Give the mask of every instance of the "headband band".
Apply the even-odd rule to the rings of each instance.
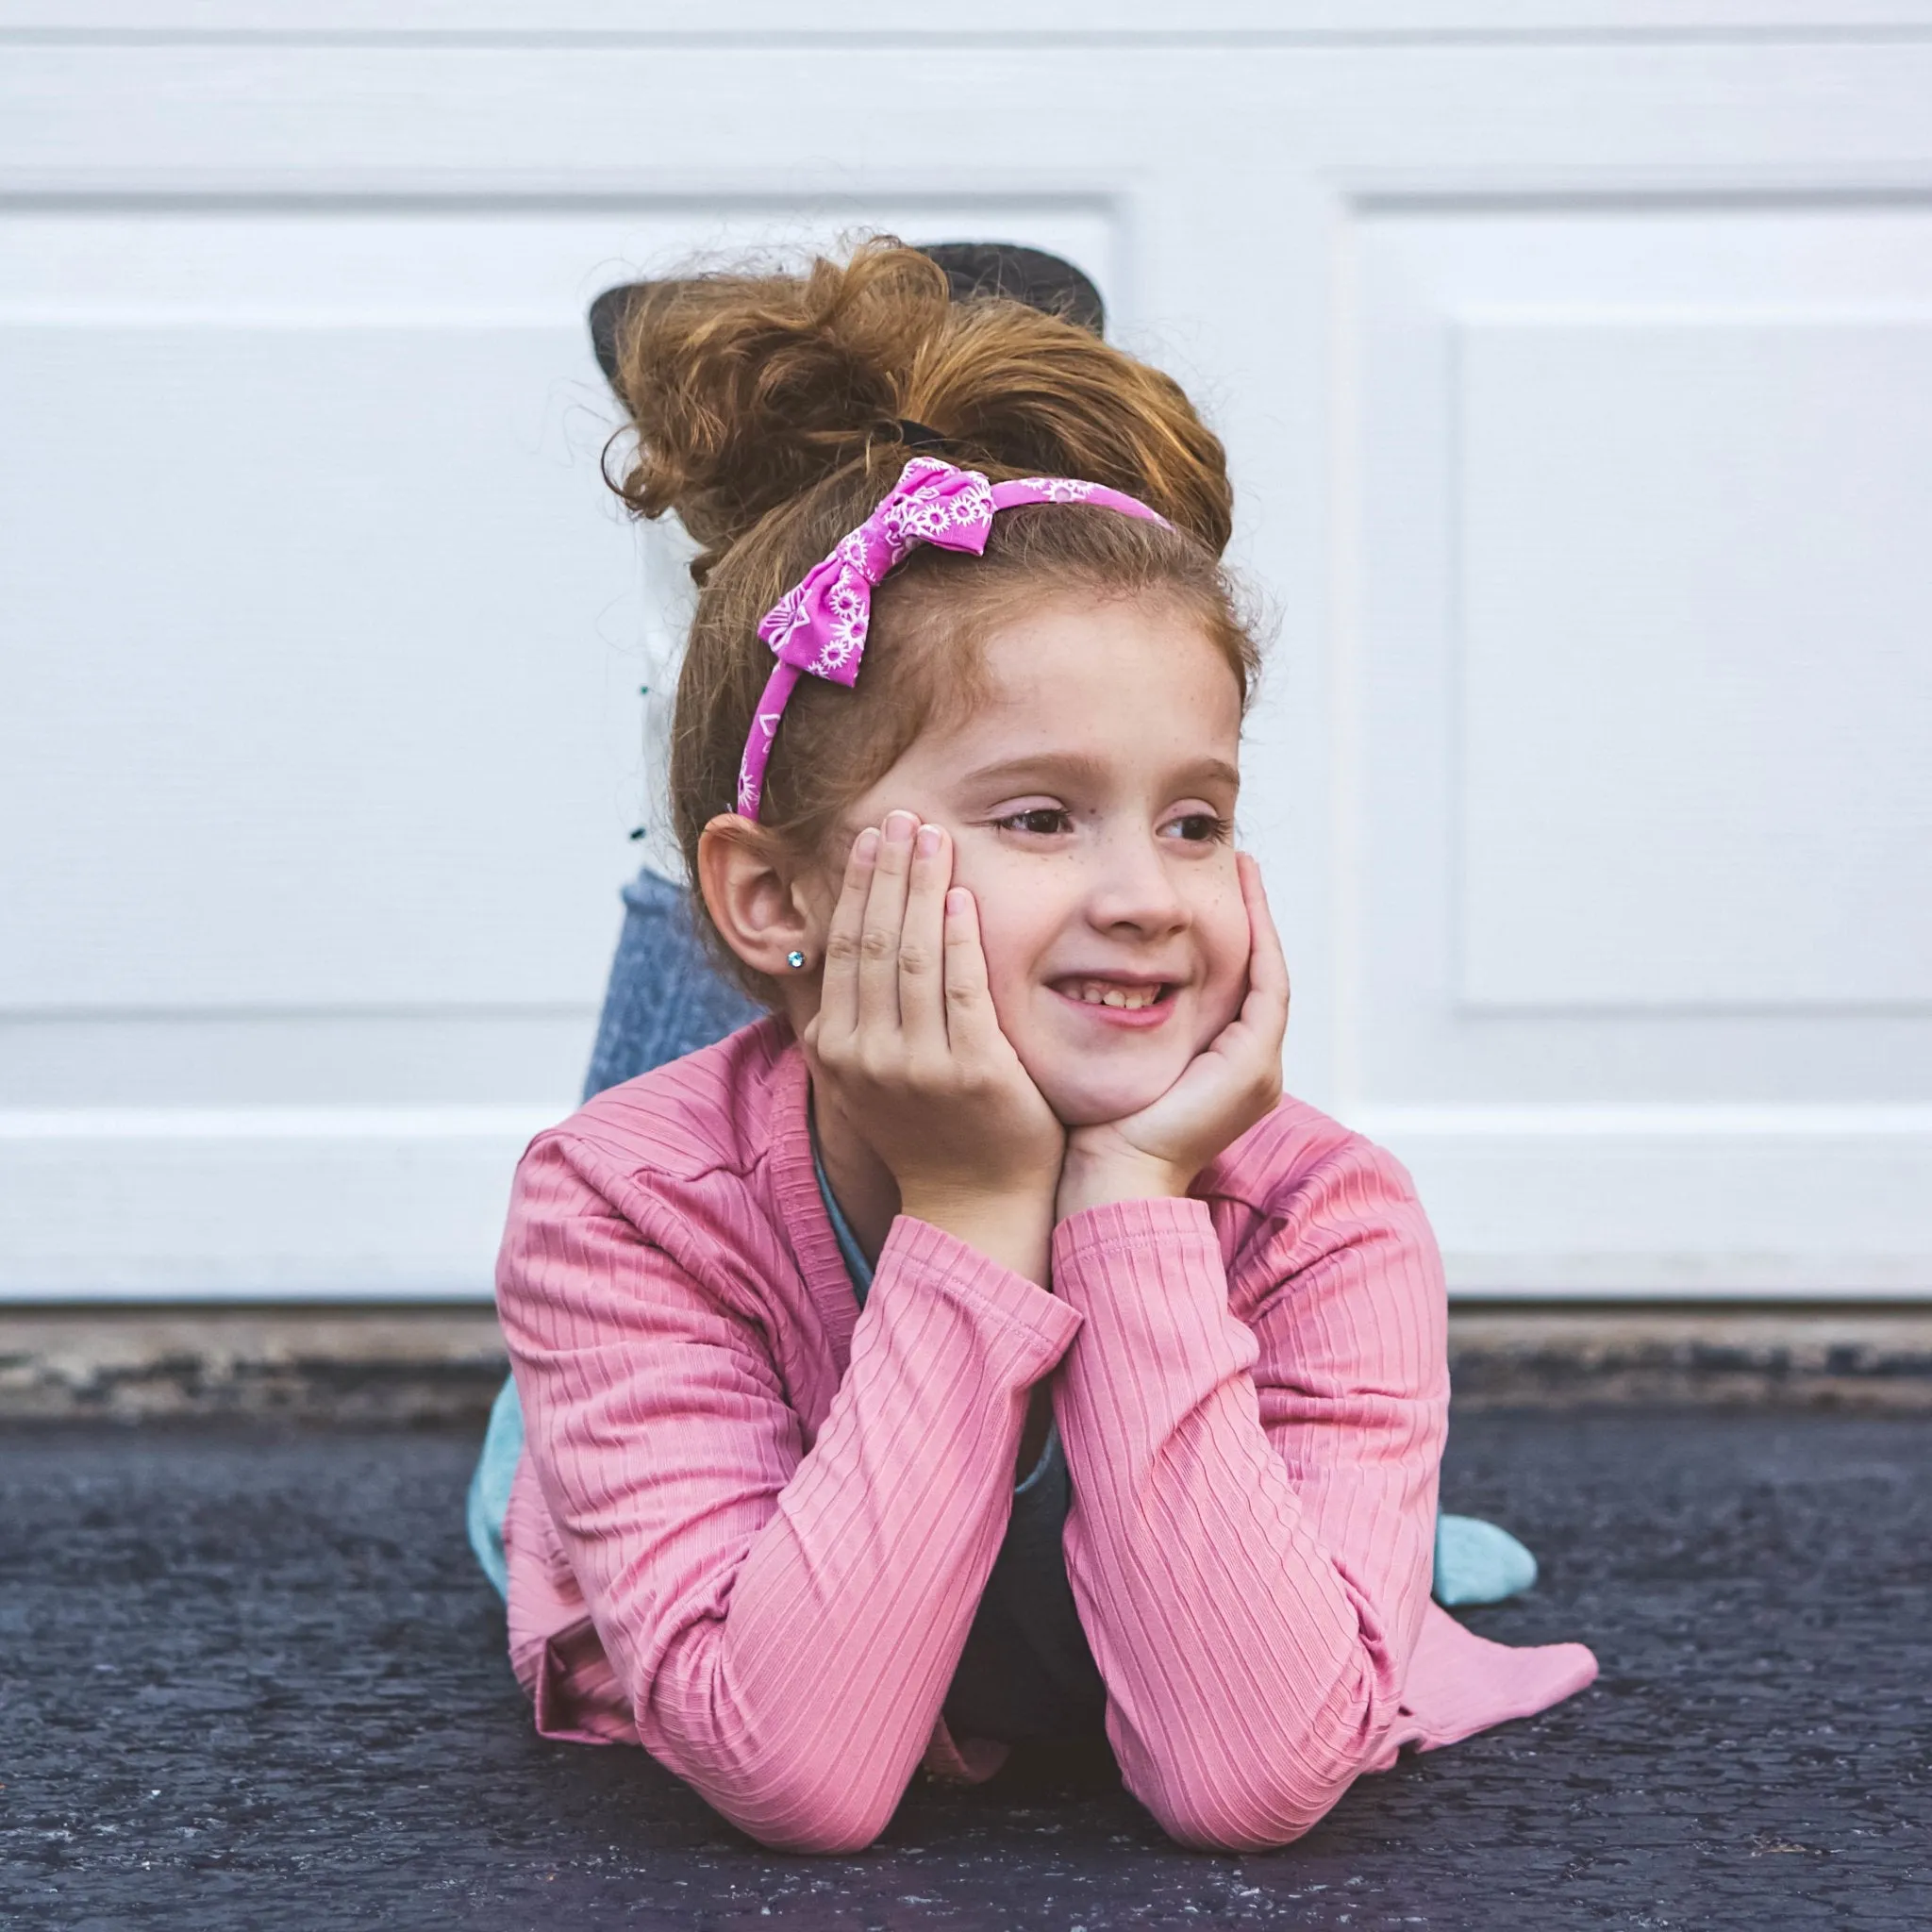
[[[914,457],[878,507],[766,614],[757,631],[778,659],[758,705],[741,765],[736,809],[743,818],[758,821],[765,774],[783,712],[801,675],[810,675],[850,688],[856,683],[869,627],[872,591],[920,542],[976,556],[983,554],[996,511],[1040,504],[1091,504],[1167,527],[1167,520],[1132,496],[1098,484],[1066,478],[1034,477],[991,484],[984,475],[933,458]]]

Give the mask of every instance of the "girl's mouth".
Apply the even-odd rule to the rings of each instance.
[[[1071,977],[1054,982],[1052,990],[1069,1004],[1079,1008],[1086,1015],[1104,1024],[1121,1026],[1142,1027],[1161,1024],[1173,1010],[1175,983],[1107,977]]]

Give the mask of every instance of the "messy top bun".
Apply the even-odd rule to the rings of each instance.
[[[830,836],[843,808],[875,783],[944,704],[971,699],[978,637],[1043,585],[1106,597],[1161,592],[1185,604],[1222,648],[1245,699],[1256,654],[1218,562],[1231,532],[1232,497],[1222,446],[1174,381],[1068,320],[1002,298],[952,302],[944,270],[922,253],[884,238],[860,245],[844,264],[819,258],[801,275],[720,274],[647,286],[628,308],[617,335],[618,386],[637,431],[631,465],[615,486],[638,516],[675,514],[701,549],[691,567],[701,590],[680,681],[673,730],[671,790],[676,834],[691,874],[704,824],[732,807],[740,755],[773,658],[755,631],[765,611],[878,504],[905,466],[907,422],[943,439],[936,453],[993,478],[1047,474],[1103,483],[1147,502],[1174,526],[1171,530],[1077,504],[1011,510],[995,519],[983,559],[920,547],[876,592],[863,675],[850,692],[806,678],[790,704],[766,775],[759,821],[772,834],[811,850]],[[770,998],[771,987],[731,961],[755,996]]]

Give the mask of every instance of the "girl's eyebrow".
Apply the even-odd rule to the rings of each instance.
[[[959,784],[975,789],[1011,785],[1023,780],[1059,781],[1092,787],[1108,777],[1107,760],[1080,753],[1043,753],[997,761],[973,769],[964,774]],[[1189,762],[1174,774],[1171,782],[1176,792],[1213,787],[1238,793],[1241,782],[1239,770],[1226,759],[1212,757]]]

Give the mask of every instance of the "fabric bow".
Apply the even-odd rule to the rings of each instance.
[[[914,458],[873,513],[794,587],[762,618],[757,632],[781,660],[805,673],[852,688],[859,669],[870,623],[872,591],[921,542],[976,555],[984,554],[994,512],[991,486],[981,473],[960,469],[939,458]]]

